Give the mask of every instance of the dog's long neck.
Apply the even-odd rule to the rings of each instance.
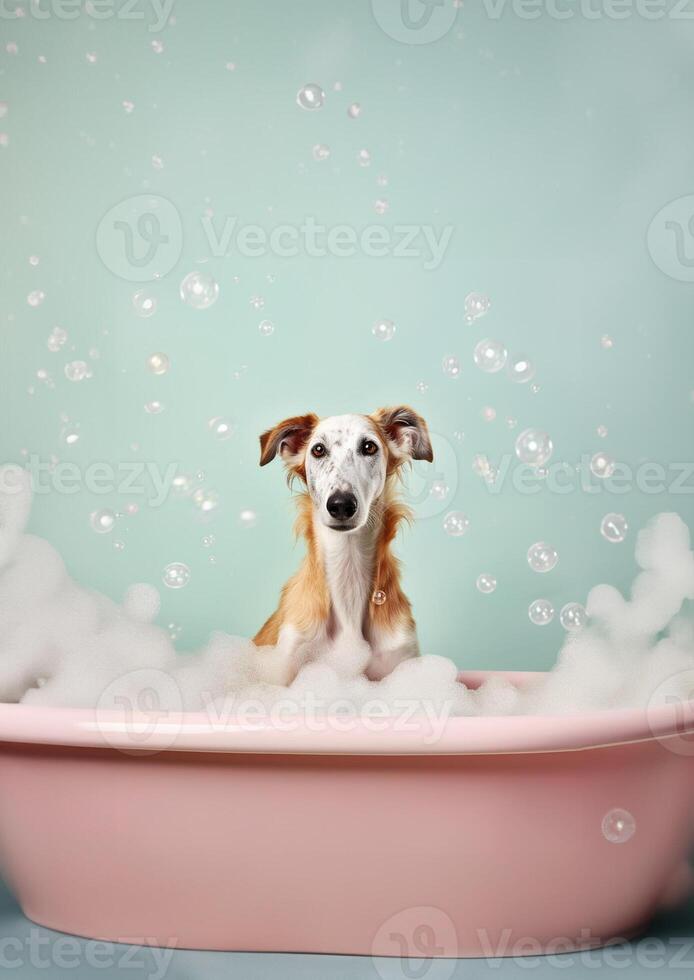
[[[335,627],[339,632],[362,634],[366,612],[374,587],[375,564],[379,529],[368,522],[363,528],[349,534],[331,529],[319,523],[317,537],[321,561],[331,599],[331,610]]]
[[[409,519],[409,510],[396,499],[394,480],[390,477],[382,494],[372,506],[368,521],[358,532],[347,533],[331,530],[315,519],[310,499],[307,494],[300,502],[299,532],[307,539],[308,551],[303,571],[311,578],[313,596],[322,596],[321,608],[337,629],[355,634],[367,633],[370,628],[386,627],[404,619],[411,621],[410,606],[400,587],[399,565],[391,550],[391,545],[402,520]],[[371,601],[375,591],[384,592],[385,600],[381,605]]]

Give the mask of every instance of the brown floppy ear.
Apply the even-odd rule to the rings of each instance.
[[[261,454],[260,459],[260,465],[263,466],[272,461],[278,453],[286,462],[291,463],[293,458],[299,455],[319,420],[317,415],[311,413],[306,415],[289,418],[279,423],[274,427],[264,432],[260,437]]]
[[[372,416],[387,437],[392,454],[400,461],[407,459],[433,461],[433,452],[427,426],[424,419],[408,406],[400,406],[378,409]]]

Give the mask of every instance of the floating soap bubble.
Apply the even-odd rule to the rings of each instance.
[[[250,298],[250,305],[253,309],[258,310],[262,309],[265,305],[265,301],[263,297],[258,295],[256,295]]]
[[[35,308],[41,305],[45,299],[45,291],[38,289],[31,291],[27,296],[27,302],[30,307]]]
[[[66,364],[64,368],[64,373],[67,379],[73,382],[79,382],[83,380],[91,378],[92,376],[89,366],[84,360],[74,360]]]
[[[608,430],[607,426],[603,425],[599,425],[596,430],[597,435],[601,438],[606,438],[608,434]]]
[[[211,512],[219,506],[219,496],[215,491],[202,488],[197,488],[192,495],[193,501],[200,511],[206,514]]]
[[[598,452],[590,459],[590,468],[593,475],[601,479],[606,479],[613,475],[616,465],[614,459],[610,456],[602,452]]]
[[[219,284],[209,275],[196,270],[186,275],[180,284],[179,291],[181,299],[188,305],[195,309],[202,310],[207,308],[215,303],[219,295]]]
[[[601,337],[600,343],[602,348],[608,350],[606,349],[611,349],[614,345],[613,339],[608,335],[606,334]]]
[[[490,594],[494,592],[497,586],[497,579],[488,574],[484,573],[479,575],[476,581],[476,588],[483,594]]]
[[[9,135],[5,132],[0,132],[0,146],[5,147],[9,146]]]
[[[158,154],[154,154],[151,158],[151,162],[154,169],[161,170],[164,168],[164,162],[162,157]]]
[[[35,255],[31,255],[28,260],[30,265],[33,267],[37,267],[39,265],[40,261],[40,260],[39,256]]]
[[[354,119],[358,118],[361,114],[362,109],[359,103],[353,102],[355,103],[350,104],[347,110],[347,113],[350,118]]]
[[[172,480],[172,488],[175,494],[182,497],[189,496],[193,489],[193,479],[187,474],[179,474]]]
[[[144,409],[147,414],[153,415],[157,415],[162,413],[165,409],[165,407],[161,401],[157,400],[150,400],[144,404]]]
[[[486,422],[493,422],[496,418],[496,411],[493,407],[487,406],[483,408],[481,413],[483,418]]]
[[[331,152],[329,146],[322,144],[315,144],[312,149],[313,159],[319,162],[321,162],[329,158]]]
[[[132,304],[137,314],[142,317],[149,317],[155,313],[157,305],[155,298],[150,295],[144,290],[139,290],[132,296]]]
[[[515,453],[520,461],[534,467],[542,466],[549,460],[553,452],[553,443],[548,434],[541,430],[535,429],[525,429],[517,438],[515,444]]]
[[[233,435],[234,429],[233,423],[229,420],[223,417],[214,417],[208,421],[208,428],[218,440],[223,441],[227,440]]]
[[[628,524],[624,515],[617,513],[609,513],[602,518],[600,529],[602,536],[611,543],[620,543],[625,540],[628,530]]]
[[[151,40],[151,48],[155,54],[161,54],[164,50],[164,45],[162,41],[158,39]]]
[[[371,154],[368,149],[362,148],[358,153],[357,157],[359,165],[363,167],[368,167],[371,163]]]
[[[389,208],[389,204],[387,200],[383,199],[377,199],[374,203],[374,210],[378,215],[382,215],[386,213]]]
[[[614,808],[603,816],[601,827],[603,835],[608,842],[616,844],[626,843],[634,834],[636,829],[636,822],[634,817],[628,810],[620,808]]]
[[[539,541],[530,546],[527,553],[527,559],[529,567],[534,571],[538,573],[546,573],[554,569],[558,562],[559,556],[555,548],[550,544],[543,541]]]
[[[529,619],[534,625],[543,626],[549,624],[553,620],[554,614],[554,608],[549,600],[540,598],[533,601],[530,605],[528,611]]]
[[[12,41],[13,42],[9,42],[5,45],[5,49],[8,54],[15,55],[18,53],[18,47],[17,43]]]
[[[125,550],[125,543],[121,540],[115,540],[113,543],[113,549],[117,552],[121,552]]]
[[[56,326],[52,330],[47,340],[46,345],[51,352],[58,352],[65,344],[68,338],[67,331],[60,327]]]
[[[5,101],[0,101],[0,118],[3,118],[7,113],[9,108],[9,104]]]
[[[92,52],[88,52],[85,56],[88,63],[93,64],[97,62],[98,58],[96,53]]]
[[[473,358],[475,365],[485,372],[491,373],[495,373],[502,370],[507,360],[507,350],[501,342],[489,339],[483,339],[474,347]]]
[[[455,537],[462,536],[468,529],[470,525],[469,518],[464,513],[457,511],[451,511],[445,517],[443,523],[444,531],[449,535]]]
[[[541,388],[540,384],[535,383],[533,384],[532,384],[530,389],[533,394],[537,394],[540,392]]]
[[[535,366],[523,355],[515,355],[508,361],[507,372],[512,381],[519,383],[526,383],[534,377],[535,373]]]
[[[125,506],[125,511],[128,516],[135,516],[139,511],[139,507],[137,503],[132,502]]]
[[[572,602],[564,605],[561,609],[559,619],[563,628],[568,631],[576,631],[581,629],[586,625],[588,618],[585,607],[579,603]]]
[[[455,355],[445,355],[442,361],[442,369],[445,376],[454,379],[459,379],[461,372],[461,368],[459,360]]]
[[[210,534],[203,536],[202,541],[203,547],[208,548],[213,547],[216,542],[215,536]]]
[[[244,509],[240,511],[239,520],[242,526],[249,528],[255,526],[257,519],[256,513],[250,509]]]
[[[91,513],[90,518],[90,523],[92,528],[96,533],[103,534],[110,533],[114,528],[116,519],[115,514],[111,509],[101,509]]]
[[[378,339],[382,341],[388,341],[392,339],[395,333],[396,329],[394,322],[387,319],[383,319],[375,322],[372,328],[373,335]]]
[[[170,360],[167,354],[162,352],[156,352],[147,357],[147,367],[150,372],[155,375],[162,375],[168,372],[170,365]]]
[[[180,589],[187,585],[190,579],[190,569],[184,563],[178,562],[171,562],[163,569],[162,579],[165,586],[172,589]]]
[[[323,107],[325,100],[325,93],[319,85],[315,83],[308,83],[299,90],[296,97],[296,102],[302,109],[312,111]]]
[[[379,187],[384,187],[388,186],[389,182],[387,175],[381,174],[376,178],[376,182]]]
[[[61,431],[60,436],[64,443],[69,446],[75,445],[80,440],[80,427],[78,423],[69,423],[64,426]]]
[[[271,321],[266,319],[261,321],[258,327],[259,333],[263,336],[270,336],[274,331],[274,325]]]
[[[442,480],[436,479],[432,481],[429,491],[430,495],[437,500],[442,501],[449,495],[450,489],[447,484]]]
[[[482,478],[486,478],[490,472],[491,466],[490,462],[487,456],[483,454],[475,454],[472,459],[472,468],[474,473]]]
[[[372,595],[371,599],[372,603],[379,606],[385,604],[387,597],[385,592],[381,590],[375,590]]]
[[[507,417],[506,420],[507,427],[510,429],[513,429],[517,427],[518,421],[515,417]]]
[[[122,101],[121,105],[125,112],[128,114],[132,113],[135,107],[135,103],[127,99]]]
[[[423,394],[427,392],[429,387],[428,383],[422,381],[418,381],[415,387],[419,394]]]
[[[470,323],[487,313],[490,308],[491,304],[490,298],[483,294],[475,292],[471,292],[465,297],[464,306],[465,317],[466,321]]]

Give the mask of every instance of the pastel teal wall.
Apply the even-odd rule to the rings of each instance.
[[[665,0],[661,19],[647,19],[642,4],[560,3],[573,16],[558,20],[550,5],[471,3],[462,8],[384,2],[178,0],[160,32],[150,0],[83,9],[15,0],[25,17],[0,17],[0,182],[1,458],[78,463],[80,491],[41,493],[35,503],[31,527],[58,546],[75,578],[118,598],[133,580],[160,582],[167,562],[185,562],[192,573],[185,589],[164,589],[161,622],[179,624],[181,648],[193,647],[213,628],[248,634],[259,626],[300,556],[291,536],[292,506],[279,467],[258,468],[258,432],[288,414],[309,410],[331,415],[405,401],[423,413],[436,436],[437,460],[430,470],[418,465],[407,491],[419,519],[399,544],[424,650],[451,655],[463,666],[528,667],[549,665],[564,637],[558,619],[543,629],[528,622],[528,604],[543,595],[558,609],[602,580],[626,587],[633,575],[635,531],[654,513],[671,508],[694,521],[693,476],[678,490],[673,467],[694,460],[694,355],[692,206],[694,149],[694,25]],[[218,233],[227,217],[245,225],[301,227],[308,217],[328,227],[451,230],[446,255],[433,269],[419,230],[413,256],[390,255],[242,255],[235,239],[220,256],[201,219],[210,211]],[[559,493],[566,468],[528,494],[513,483],[515,438],[528,425],[547,431],[555,444],[551,464],[574,466],[601,449],[629,468],[632,476]],[[123,490],[97,494],[85,485],[93,462],[176,464],[200,488],[217,492],[218,505],[205,519],[194,499],[170,494],[160,507]],[[539,391],[474,366],[473,347],[489,336],[533,361]],[[206,310],[193,309],[178,296],[181,279],[195,268],[216,279],[220,297]],[[526,550],[535,540],[551,541],[561,556],[556,570],[541,576],[528,568]],[[630,529],[624,544],[610,544],[600,534],[601,517],[612,510],[626,515]],[[661,464],[666,475],[660,492],[645,492],[635,478],[646,460]],[[473,290],[492,298],[487,316],[465,323],[464,296]],[[309,112],[296,104],[297,90],[310,81],[325,91],[324,107]],[[493,489],[472,469],[474,455],[485,453],[504,476]],[[457,539],[444,533],[443,518],[451,508],[469,515],[469,531]],[[120,513],[110,534],[95,534],[89,515],[101,507]],[[234,420],[233,437],[219,442],[207,426],[217,415]],[[157,301],[153,316],[138,316],[132,298],[140,290]],[[166,352],[172,368],[160,377],[146,368],[151,353]],[[71,382],[64,367],[77,359],[87,362],[93,377]],[[372,324],[385,317],[396,324],[392,341],[374,338]],[[484,596],[474,586],[480,572],[497,577],[497,591]],[[65,346],[51,352],[46,340],[57,325],[68,331]],[[441,371],[444,354],[460,358],[459,379]],[[152,229],[169,238],[146,263]],[[121,219],[132,229],[135,264],[131,263]],[[434,479],[450,488],[446,500],[431,494]],[[65,428],[78,422],[79,441],[67,444]],[[243,508],[257,513],[253,528],[238,519]],[[313,159],[316,143],[330,147],[328,159]],[[263,318],[275,324],[271,337],[257,330]],[[144,412],[153,399],[164,404],[160,415]]]

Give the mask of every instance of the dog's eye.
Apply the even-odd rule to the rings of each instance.
[[[362,443],[361,450],[364,455],[371,456],[375,455],[378,451],[378,446],[374,441],[370,440],[366,440]]]
[[[311,453],[314,458],[321,458],[325,456],[327,451],[325,446],[320,443],[316,443],[311,449]]]

